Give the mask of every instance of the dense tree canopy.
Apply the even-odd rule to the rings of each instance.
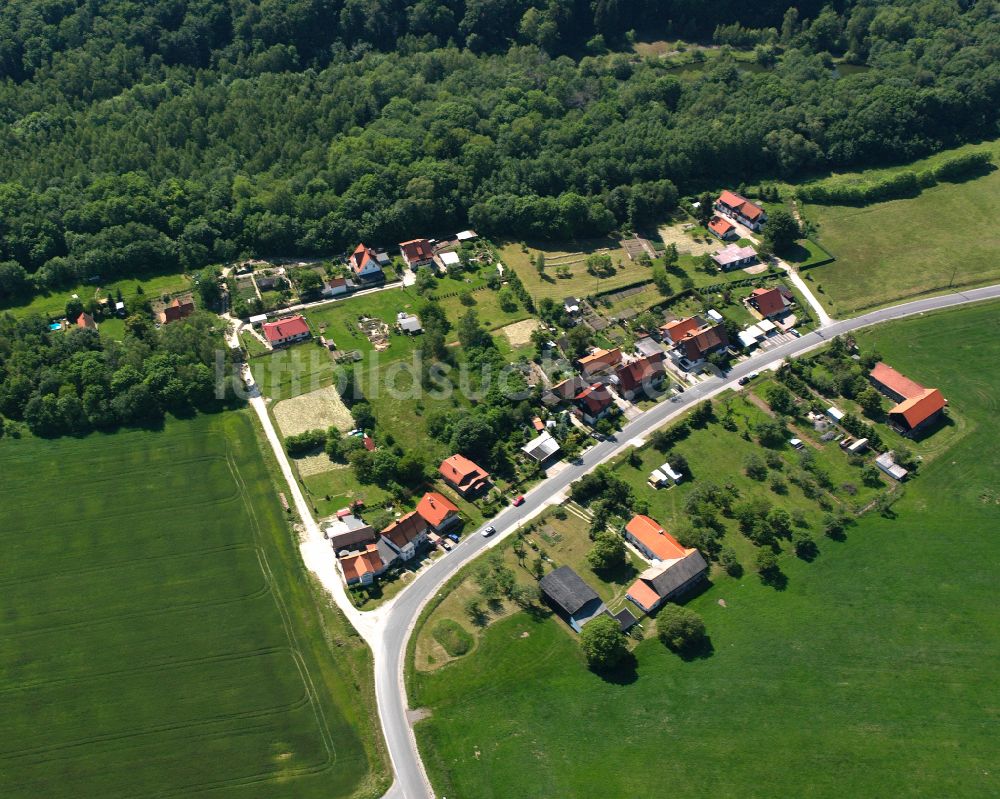
[[[905,160],[956,142],[995,134],[1000,100],[1000,22],[994,0],[965,4],[903,0],[837,3],[801,2],[786,16],[789,3],[673,0],[11,0],[0,7],[0,276],[0,304],[42,287],[149,272],[197,268],[244,254],[333,253],[361,239],[382,243],[474,225],[489,233],[550,237],[591,234],[652,221],[684,193],[767,174],[791,177],[828,168]],[[656,36],[707,37],[770,49],[757,60],[772,67],[752,73],[724,53],[694,77],[679,79],[664,60],[629,52],[628,30]],[[871,68],[841,77],[829,64],[830,51]]]

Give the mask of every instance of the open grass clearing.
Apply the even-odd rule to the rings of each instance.
[[[373,700],[369,657],[357,637],[307,578],[248,413],[239,412],[168,422],[162,432],[131,431],[55,441],[0,439],[3,563],[0,567],[6,611],[0,623],[0,738],[4,797],[122,796],[252,791],[255,796],[349,796],[386,786],[369,709]]]
[[[165,295],[171,295],[189,291],[192,286],[191,280],[184,274],[170,274],[144,278],[140,277],[98,284],[81,284],[74,287],[35,296],[29,303],[0,309],[0,311],[8,311],[16,317],[20,318],[33,314],[38,314],[47,318],[61,318],[65,312],[65,307],[73,294],[77,294],[84,304],[93,299],[107,298],[116,299],[119,289],[127,308],[138,298],[156,300]]]
[[[271,409],[283,437],[297,435],[308,430],[336,427],[344,433],[354,428],[354,421],[335,385],[324,388],[278,402]]]
[[[1000,309],[995,303],[882,326],[859,335],[903,371],[921,374],[964,410],[974,430],[912,481],[895,507],[896,519],[868,515],[839,542],[821,540],[819,557],[810,564],[785,555],[780,563],[789,580],[784,592],[762,585],[756,576],[714,577],[711,588],[687,603],[704,617],[714,647],[710,657],[685,662],[651,639],[637,646],[635,669],[607,681],[587,670],[574,635],[555,619],[516,612],[488,627],[472,653],[434,672],[411,672],[412,704],[432,711],[415,729],[427,767],[438,794],[509,798],[541,796],[638,796],[650,791],[649,762],[656,762],[656,780],[668,782],[672,797],[744,795],[750,785],[758,795],[830,797],[883,795],[976,797],[994,794],[996,708],[1000,701],[994,666],[1000,656],[1000,621],[995,613],[994,564],[1000,553],[1000,505],[994,477],[1000,470],[999,431],[990,365],[1000,356],[1000,343],[980,334]],[[803,768],[774,768],[775,751],[798,752]],[[731,476],[732,455],[716,463],[720,478]],[[669,739],[670,758],[662,758],[663,738]]]

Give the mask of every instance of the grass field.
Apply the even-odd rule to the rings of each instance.
[[[506,798],[547,796],[598,797],[647,795],[653,785],[669,786],[670,796],[926,796],[979,797],[997,794],[996,728],[1000,718],[996,664],[1000,658],[1000,619],[996,612],[996,563],[1000,555],[1000,490],[996,482],[1000,462],[994,364],[1000,355],[1000,342],[982,334],[1000,310],[996,303],[884,326],[859,336],[897,366],[940,386],[973,429],[944,456],[925,465],[894,507],[896,518],[868,515],[839,542],[821,540],[819,557],[811,564],[786,556],[780,562],[789,580],[784,592],[762,585],[755,575],[722,579],[688,603],[705,618],[714,648],[709,656],[685,662],[653,639],[637,645],[635,669],[606,680],[587,671],[574,635],[555,619],[518,613],[491,625],[472,653],[431,673],[411,673],[412,703],[433,712],[415,728],[428,770],[440,795]]]
[[[191,288],[191,281],[181,273],[144,278],[126,279],[100,285],[100,297],[115,297],[120,288],[127,308],[138,296],[137,287],[141,285],[144,299],[157,300],[161,295],[181,292]],[[60,317],[64,315],[66,303],[75,292],[84,303],[97,296],[98,286],[91,284],[82,284],[73,288],[36,296],[29,303],[0,310],[8,310],[15,316],[20,318],[34,313],[47,317]]]
[[[994,225],[979,223],[985,210],[994,206],[1000,196],[1000,170],[962,183],[942,183],[927,189],[915,198],[876,203],[862,208],[841,206],[807,205],[805,215],[818,226],[818,239],[838,260],[809,273],[823,290],[820,299],[835,315],[845,315],[920,295],[1000,280],[1000,233]]]
[[[370,712],[374,700],[368,651],[306,577],[248,414],[229,413],[169,423],[162,432],[132,431],[75,440],[0,440],[3,480],[0,486],[3,604],[0,638],[0,789],[5,797],[107,797],[217,795],[266,797],[379,795],[387,784]]]

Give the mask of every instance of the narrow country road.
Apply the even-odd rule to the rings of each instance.
[[[453,551],[425,568],[395,599],[372,612],[362,613],[353,606],[336,571],[333,554],[309,508],[247,365],[244,373],[250,387],[250,402],[261,422],[303,522],[306,536],[300,548],[307,567],[317,575],[350,621],[372,648],[379,716],[396,779],[386,796],[392,799],[426,799],[434,795],[423,768],[408,715],[408,704],[403,678],[407,645],[420,611],[450,577],[486,549],[493,546],[550,505],[562,502],[571,483],[628,447],[643,442],[648,435],[695,404],[735,385],[737,380],[755,370],[777,367],[786,358],[798,356],[825,344],[830,338],[880,323],[1000,297],[1000,284],[906,303],[845,320],[830,320],[820,329],[737,364],[725,377],[712,377],[641,414],[614,437],[596,444],[555,476],[547,479],[525,494],[525,501],[519,508],[509,507],[489,522],[499,531],[491,538],[483,538],[479,530],[469,531]],[[231,343],[238,343],[239,321],[229,335]]]

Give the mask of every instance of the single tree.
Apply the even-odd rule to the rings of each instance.
[[[660,640],[666,647],[675,652],[682,652],[690,650],[703,642],[706,636],[706,628],[703,619],[694,611],[688,608],[673,604],[667,604],[660,611],[656,621],[657,633]]]
[[[621,630],[619,623],[608,615],[601,615],[584,626],[580,636],[581,645],[590,668],[596,671],[606,670],[612,668],[620,662],[628,652],[625,637]]]
[[[624,565],[626,561],[626,551],[623,539],[617,534],[608,531],[598,532],[594,539],[594,543],[587,555],[587,561],[595,571],[611,571]]]

